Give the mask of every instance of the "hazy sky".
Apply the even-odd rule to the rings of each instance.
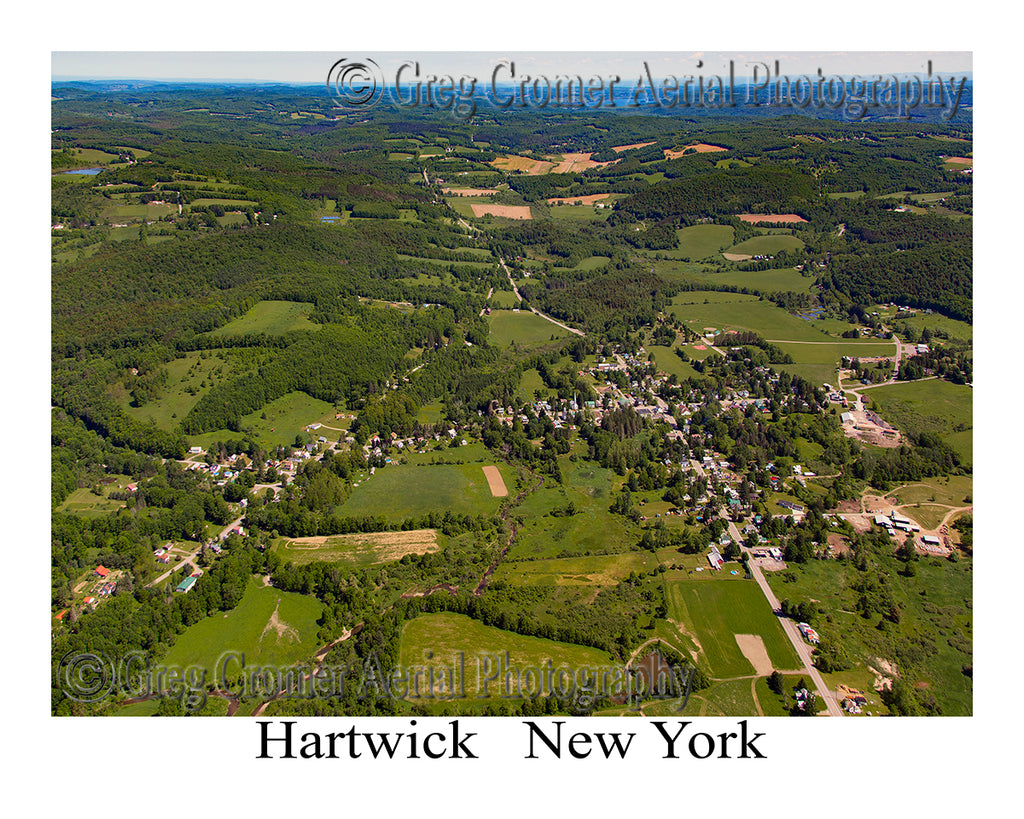
[[[972,52],[906,52],[884,51],[834,52],[778,51],[694,52],[634,51],[609,52],[537,51],[450,52],[348,50],[335,52],[52,52],[52,77],[176,80],[242,80],[291,83],[324,83],[328,69],[338,59],[362,60],[369,57],[378,63],[386,77],[393,76],[401,64],[409,59],[420,62],[421,77],[431,74],[488,78],[500,60],[514,60],[517,74],[569,74],[585,76],[617,74],[627,78],[640,74],[646,60],[654,77],[728,73],[730,59],[734,64],[737,78],[749,77],[754,63],[780,64],[781,73],[815,73],[819,68],[826,74],[841,75],[891,73],[926,73],[929,59],[934,73],[961,74],[972,71]]]

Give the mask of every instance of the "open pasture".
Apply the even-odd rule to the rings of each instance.
[[[523,310],[517,313],[509,310],[493,310],[490,318],[490,341],[502,347],[508,347],[514,342],[521,346],[548,342],[552,336],[562,337],[568,334],[563,328],[527,310]]]
[[[180,635],[164,659],[166,666],[174,668],[197,666],[206,670],[210,680],[219,669],[218,660],[228,652],[244,654],[246,665],[286,666],[310,658],[317,649],[318,619],[324,604],[312,596],[280,591],[253,579],[249,583],[240,602],[229,612],[217,613],[196,623]],[[231,661],[227,667],[229,673],[241,671],[239,663]]]
[[[788,235],[763,235],[752,237],[729,248],[728,253],[735,255],[774,255],[782,251],[792,252],[805,247],[803,242],[799,237]]]
[[[701,224],[690,226],[677,230],[678,248],[664,254],[669,257],[698,260],[710,258],[733,244],[734,230],[730,225]]]
[[[972,407],[973,399],[973,388],[936,379],[899,383],[865,390],[863,394],[868,396],[871,408],[878,411],[882,417],[904,432],[909,434],[928,432],[937,434],[958,452],[965,463],[971,463],[973,455],[972,437],[973,417]]]
[[[308,315],[312,312],[313,304],[309,303],[272,300],[259,302],[242,316],[215,330],[210,335],[219,336],[246,335],[260,333],[271,335],[281,335],[296,330],[316,330],[320,327],[307,319]]]
[[[772,302],[759,300],[758,296],[708,291],[695,291],[681,294],[673,299],[668,312],[698,332],[709,326],[722,330],[751,330],[770,340],[830,342],[836,339],[813,327],[810,322],[802,320],[780,308]],[[706,299],[708,304],[698,303]]]
[[[447,512],[463,515],[493,514],[498,509],[501,499],[493,496],[480,463],[429,465],[410,465],[392,465],[376,470],[375,474],[364,479],[337,511],[342,515],[355,517],[382,515],[390,522],[400,522],[409,517],[421,517],[431,512]],[[507,484],[511,482],[510,467],[499,465]]]
[[[123,407],[128,414],[140,420],[149,420],[162,429],[171,430],[183,419],[216,379],[236,375],[241,371],[230,351],[212,350],[205,357],[198,351],[188,352],[182,357],[168,362],[162,366],[167,372],[167,379],[162,385],[156,398],[139,407],[132,406],[127,391],[119,390],[118,396]]]
[[[755,674],[755,670],[738,645],[734,635],[759,635],[774,667],[781,670],[799,668],[799,659],[756,583],[739,579],[715,579],[710,582],[688,579],[683,572],[669,571],[664,574],[669,606],[669,618],[683,625],[685,631],[695,636],[710,667],[712,676],[721,678]]]
[[[504,690],[499,686],[505,671],[511,672],[511,683],[520,682],[519,691],[535,695],[539,691],[530,688],[530,679],[545,693],[548,662],[555,671],[554,682],[558,682],[558,669],[565,669],[574,679],[577,671],[598,671],[607,667],[613,659],[598,649],[518,634],[485,625],[464,615],[444,612],[420,615],[403,625],[398,662],[405,669],[435,669],[435,682],[440,668],[456,666],[456,679],[465,671],[463,694],[473,698],[485,696],[496,699],[504,694],[514,697],[517,689]],[[418,676],[420,697],[426,698],[429,694],[427,674]],[[485,684],[485,678],[494,675],[497,662],[503,663],[502,672],[495,681]],[[451,691],[441,684],[432,692],[436,695]],[[417,699],[415,691],[409,690],[409,699]],[[527,669],[534,673],[527,676]]]

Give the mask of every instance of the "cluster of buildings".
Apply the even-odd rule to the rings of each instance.
[[[920,526],[910,519],[897,513],[894,508],[888,516],[878,512],[874,516],[874,523],[886,529],[893,535],[896,531],[911,532],[920,532]]]

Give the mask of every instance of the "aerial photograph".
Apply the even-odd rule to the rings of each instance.
[[[973,712],[973,92],[972,53],[350,52],[198,53],[52,52],[50,103],[50,711],[51,716],[347,717],[675,718],[972,716]]]

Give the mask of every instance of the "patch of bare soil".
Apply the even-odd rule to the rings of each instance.
[[[738,634],[734,636],[742,653],[751,664],[757,676],[768,676],[774,671],[773,666],[760,635],[742,635]]]

